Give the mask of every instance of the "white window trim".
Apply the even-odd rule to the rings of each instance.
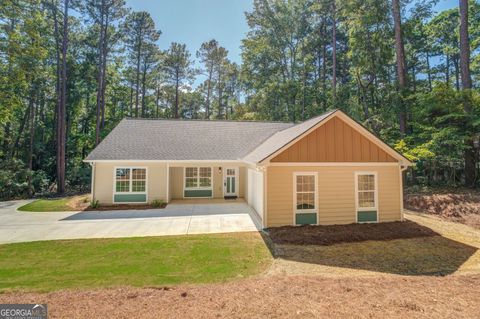
[[[214,172],[213,171],[213,167],[207,166],[185,166],[184,169],[183,180],[184,190],[209,190],[213,189],[213,176]],[[188,168],[197,168],[197,187],[187,187],[186,184],[186,169]],[[210,187],[201,187],[199,186],[200,182],[200,168],[209,168],[211,169],[211,173],[210,180],[211,178],[211,183]]]
[[[378,173],[375,171],[355,171],[354,183],[355,187],[355,208],[356,222],[359,223],[358,216],[358,212],[375,210],[376,212],[376,217],[377,217],[376,221],[366,222],[360,222],[363,223],[378,223],[379,221],[379,216],[380,214],[378,208]],[[358,176],[360,175],[374,175],[374,199],[375,203],[374,207],[359,207],[358,188]]]
[[[316,225],[320,224],[319,223],[319,219],[318,196],[318,172],[293,172],[293,213],[294,211],[293,218],[293,225],[297,226],[301,224],[296,224],[296,217],[297,213],[316,213]],[[296,177],[299,176],[309,176],[307,175],[314,176],[315,189],[314,198],[314,203],[315,207],[314,209],[302,210],[298,210],[297,207],[297,188]]]
[[[182,198],[190,199],[201,198],[213,198],[214,196],[214,167],[212,166],[184,166],[183,169],[183,183]],[[198,174],[200,174],[200,170],[199,172],[200,167],[210,167],[211,169],[211,186],[209,187],[202,187],[186,188],[186,168],[192,168],[195,167],[198,169]],[[211,190],[211,196],[207,197],[185,197],[185,190]],[[197,184],[198,185],[199,183],[199,178]]]
[[[115,200],[115,195],[120,194],[125,194],[129,195],[133,194],[146,195],[146,201],[144,202],[121,202],[121,204],[130,204],[147,203],[148,201],[148,167],[134,166],[115,166],[113,170],[113,186],[112,203],[116,203]],[[116,189],[116,170],[119,169],[130,169],[129,191],[130,192],[117,192]],[[132,192],[132,179],[131,170],[134,169],[145,169],[145,191],[143,192]]]

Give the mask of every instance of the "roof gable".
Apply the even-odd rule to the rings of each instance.
[[[364,146],[365,152],[370,151],[370,142],[386,153],[385,159],[389,161],[390,157],[394,159],[402,165],[413,165],[410,161],[372,133],[362,125],[357,122],[340,110],[334,110],[299,124],[293,127],[284,130],[273,135],[244,158],[244,161],[256,163],[267,163],[300,140],[332,119],[336,117],[340,119],[367,140],[360,139],[360,144],[363,140],[365,145],[368,140],[368,146]],[[373,147],[371,157],[379,156],[374,154],[376,152]],[[342,155],[338,155],[339,162],[342,158]],[[382,153],[381,157],[384,158]],[[337,152],[335,150],[331,152]]]
[[[271,159],[271,162],[399,162],[394,158],[339,117],[335,116],[325,121],[325,123],[309,133]]]

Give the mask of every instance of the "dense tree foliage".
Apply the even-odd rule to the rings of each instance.
[[[27,196],[37,193],[88,190],[90,167],[81,161],[123,117],[301,121],[334,108],[342,109],[415,162],[407,177],[409,183],[435,185],[479,184],[480,83],[480,4],[476,1],[459,0],[459,8],[434,13],[433,8],[436,1],[362,0],[253,0],[253,9],[245,15],[250,30],[242,41],[242,66],[229,61],[228,51],[213,39],[202,44],[200,48],[188,48],[182,43],[171,43],[168,50],[160,50],[161,34],[148,12],[135,12],[126,7],[124,0],[3,0],[0,9],[0,198]]]

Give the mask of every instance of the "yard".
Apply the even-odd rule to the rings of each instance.
[[[83,195],[79,195],[57,198],[52,198],[38,199],[33,201],[18,208],[19,211],[34,212],[53,212],[76,211],[105,211],[118,210],[143,209],[165,208],[167,204],[162,201],[157,201],[147,204],[127,204],[105,205],[98,203],[93,207],[91,203],[91,197],[88,193]]]
[[[397,318],[414,317],[418,318],[445,317],[471,318],[476,316],[480,302],[480,231],[462,224],[449,222],[433,216],[408,213],[405,229],[390,237],[391,225],[371,230],[375,239],[341,236],[323,243],[311,244],[292,241],[250,233],[192,236],[25,243],[0,246],[0,281],[3,292],[0,296],[0,303],[27,302],[48,303],[51,317],[141,317],[146,318],[179,317],[189,318],[208,317],[284,317],[311,318],[318,317]],[[310,230],[310,237],[315,237],[315,231],[326,235],[330,230]],[[420,237],[412,236],[412,232],[421,233]]]
[[[99,239],[48,241],[0,245],[0,292],[11,290],[29,290],[50,291],[68,288],[91,288],[117,286],[135,286],[139,287],[168,285],[182,283],[209,283],[244,277],[261,272],[271,263],[271,256],[260,237],[257,233],[236,233],[230,234],[152,237],[111,239]]]
[[[85,210],[90,204],[90,199],[89,195],[78,195],[76,196],[72,196],[59,198],[45,199],[38,199],[29,203],[18,208],[18,210],[22,211],[33,212],[46,212],[69,211],[78,211]]]

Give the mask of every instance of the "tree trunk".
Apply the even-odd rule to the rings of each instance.
[[[146,115],[146,105],[145,101],[146,87],[146,73],[147,71],[146,60],[145,58],[144,63],[142,75],[142,87],[141,91],[142,96],[141,107],[142,107],[141,111],[142,117],[145,117]]]
[[[134,92],[133,87],[133,83],[131,83],[130,90],[130,101],[129,116],[132,117],[133,115],[133,90]]]
[[[175,101],[174,112],[174,116],[175,118],[179,118],[179,77],[178,70],[176,74],[175,92]]]
[[[100,31],[98,47],[98,63],[97,70],[98,74],[97,83],[96,106],[96,134],[95,145],[98,145],[100,142],[100,133],[101,121],[100,116],[101,110],[101,106],[103,78],[103,53],[104,31],[104,16],[105,0],[102,0],[101,4],[100,13]]]
[[[138,117],[139,96],[139,91],[140,71],[141,56],[142,44],[142,33],[141,30],[139,36],[138,34],[137,53],[136,73],[136,77],[135,98],[135,117]]]
[[[446,66],[445,71],[446,83],[447,87],[450,87],[450,57],[447,53],[446,58]]]
[[[414,64],[412,67],[412,85],[413,93],[416,93],[416,69]]]
[[[2,146],[3,150],[4,157],[8,158],[10,142],[11,134],[11,122],[7,122],[4,127],[4,133],[3,148]]]
[[[206,107],[206,119],[209,119],[210,117],[210,104],[211,86],[211,82],[213,74],[213,65],[209,70],[209,74],[207,86],[207,90]]]
[[[426,53],[426,57],[427,73],[429,88],[430,93],[432,90],[432,83],[431,72],[429,56],[428,50]]]
[[[19,131],[12,148],[11,151],[10,157],[14,158],[15,153],[18,149],[21,137],[22,137],[25,126],[29,118],[30,112],[29,108],[28,107],[25,111],[22,121],[20,124]]]
[[[327,106],[326,95],[327,97],[326,82],[326,76],[327,69],[326,71],[327,65],[326,63],[327,59],[326,60],[327,52],[327,43],[324,39],[323,41],[322,50],[322,82],[323,98],[322,103],[324,111],[326,111]],[[326,35],[326,29],[327,27],[325,22],[323,29],[324,28],[323,32],[325,37]]]
[[[466,93],[464,99],[464,109],[465,113],[470,114],[472,113],[472,107],[470,98],[471,94],[470,89],[471,91],[472,86],[470,72],[470,51],[468,29],[468,0],[459,0],[460,22],[460,64],[462,84],[462,88]],[[464,152],[465,170],[465,184],[469,187],[474,187],[476,180],[476,171],[475,154],[472,131],[470,123],[467,116],[466,125],[466,132],[470,135],[466,138],[465,143],[466,148]]]
[[[160,94],[160,87],[157,87],[156,98],[156,118],[160,117],[159,116],[159,110]]]
[[[332,3],[332,21],[333,19],[332,26],[332,91],[333,103],[335,107],[336,95],[336,84],[337,80],[336,75],[336,65],[337,61],[336,54],[336,44],[337,40],[336,37],[336,4],[335,0]]]
[[[57,192],[62,195],[65,191],[65,168],[66,130],[66,95],[67,67],[67,63],[68,31],[68,18],[69,0],[64,0],[64,14],[63,21],[62,44],[62,57],[61,80],[61,88],[60,103],[58,113],[57,122]]]
[[[399,0],[392,0],[392,10],[394,22],[395,40],[396,59],[397,69],[397,74],[399,83],[400,97],[400,108],[399,117],[400,131],[403,136],[406,132],[407,122],[406,109],[405,104],[404,97],[406,86],[406,68],[404,48],[401,25],[400,6]]]
[[[107,66],[108,44],[109,39],[108,37],[109,17],[108,7],[105,10],[105,19],[104,36],[102,50],[103,50],[102,59],[103,59],[102,66],[102,74],[101,97],[101,129],[105,128],[105,103],[106,81],[106,70]]]
[[[35,133],[35,93],[36,91],[33,84],[32,85],[29,101],[30,123],[30,135],[28,155],[28,167],[30,171],[28,178],[28,191],[30,197],[33,195],[32,182],[33,160],[34,137]]]
[[[459,57],[458,55],[454,55],[453,57],[453,61],[455,73],[455,87],[458,92],[460,89],[459,68]]]

